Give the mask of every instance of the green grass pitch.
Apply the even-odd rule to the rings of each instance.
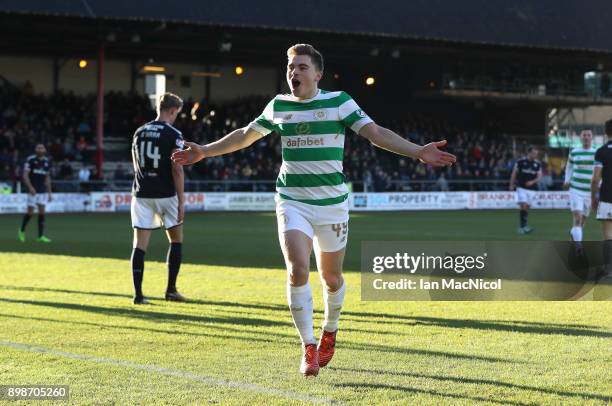
[[[349,289],[340,328],[336,357],[315,379],[304,379],[297,371],[301,354],[299,341],[286,306],[285,273],[277,239],[275,219],[271,213],[187,213],[185,232],[184,262],[179,279],[179,289],[194,301],[182,305],[161,300],[166,281],[165,256],[167,245],[162,232],[156,232],[147,254],[144,289],[154,302],[145,308],[131,305],[132,285],[128,259],[131,247],[129,214],[65,214],[48,216],[47,226],[52,245],[34,243],[36,220],[31,221],[25,245],[15,239],[21,216],[0,215],[0,385],[70,384],[71,404],[87,405],[280,404],[307,404],[311,403],[424,405],[485,404],[520,405],[603,405],[612,403],[612,302],[361,302],[359,291],[359,242],[366,240],[507,240],[511,239],[566,240],[571,221],[570,211],[532,211],[529,222],[537,231],[530,236],[517,236],[517,211],[481,211],[352,213],[345,275]],[[315,325],[319,330],[322,319],[321,285],[315,273],[310,275],[315,301]],[[599,224],[591,218],[584,233],[587,240],[600,240]]]

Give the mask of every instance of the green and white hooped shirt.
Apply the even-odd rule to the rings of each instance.
[[[270,101],[260,116],[249,124],[249,128],[266,135],[274,131],[280,134],[282,146],[282,164],[276,184],[276,189],[280,198],[318,206],[327,206],[342,203],[348,198],[348,191],[343,173],[343,166],[345,127],[357,133],[366,124],[373,122],[347,93],[341,91],[331,92],[319,90],[315,97],[305,100],[299,100],[291,95],[278,95]]]
[[[592,176],[593,176],[595,154],[596,150],[594,148],[586,149],[579,147],[571,150],[566,167],[565,178],[565,182],[570,182],[570,190],[577,193],[590,196]]]

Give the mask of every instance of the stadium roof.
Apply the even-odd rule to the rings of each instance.
[[[260,28],[331,33],[357,34],[381,37],[449,41],[480,44],[521,46],[543,48],[569,49],[612,53],[612,35],[609,35],[612,10],[609,0],[466,0],[412,0],[408,1],[388,0],[325,0],[303,0],[299,2],[264,0],[224,0],[220,1],[178,0],[171,2],[160,0],[71,0],[56,1],[35,0],[0,0],[0,13],[93,18],[115,20],[157,21],[223,27]]]

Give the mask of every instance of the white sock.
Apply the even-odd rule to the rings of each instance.
[[[298,331],[303,344],[316,344],[316,341],[314,337],[313,318],[313,299],[309,283],[304,284],[306,285],[295,287],[287,283],[287,294],[289,307],[296,327]]]
[[[343,282],[342,286],[336,292],[330,292],[324,288],[325,319],[324,317],[323,329],[328,332],[333,332],[337,330],[339,322],[341,310],[343,305],[346,289],[346,282]]]
[[[582,227],[575,226],[573,227],[572,227],[570,232],[572,237],[574,241],[578,242],[582,241],[583,230]]]

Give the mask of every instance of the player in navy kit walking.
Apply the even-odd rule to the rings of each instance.
[[[517,201],[520,211],[518,234],[530,234],[534,229],[528,226],[528,211],[534,199],[538,183],[542,177],[542,167],[540,162],[536,159],[538,155],[538,150],[533,146],[529,146],[527,156],[517,161],[512,171],[510,183],[510,191],[514,190],[516,184],[518,183],[516,190]]]
[[[142,287],[145,254],[152,230],[164,227],[170,244],[167,256],[168,272],[168,281],[165,299],[172,301],[186,301],[185,297],[177,291],[176,282],[182,259],[182,243],[183,239],[182,226],[184,215],[184,175],[182,166],[171,161],[171,156],[174,151],[182,149],[184,141],[181,132],[172,126],[181,110],[183,105],[181,98],[171,93],[165,93],[160,99],[157,118],[137,129],[133,137],[132,154],[135,176],[134,180],[131,207],[131,216],[134,233],[133,249],[131,259],[134,286],[135,290],[133,304],[144,304],[148,303],[143,294]]]
[[[27,213],[23,216],[22,224],[18,232],[18,238],[21,242],[25,242],[26,238],[25,232],[27,225],[33,214],[35,206],[38,210],[38,237],[36,241],[46,243],[51,243],[50,239],[44,235],[45,217],[46,203],[52,201],[52,196],[50,174],[51,164],[49,160],[46,156],[46,147],[42,144],[37,144],[35,148],[35,154],[28,157],[25,163],[22,180],[28,191],[27,204]]]

